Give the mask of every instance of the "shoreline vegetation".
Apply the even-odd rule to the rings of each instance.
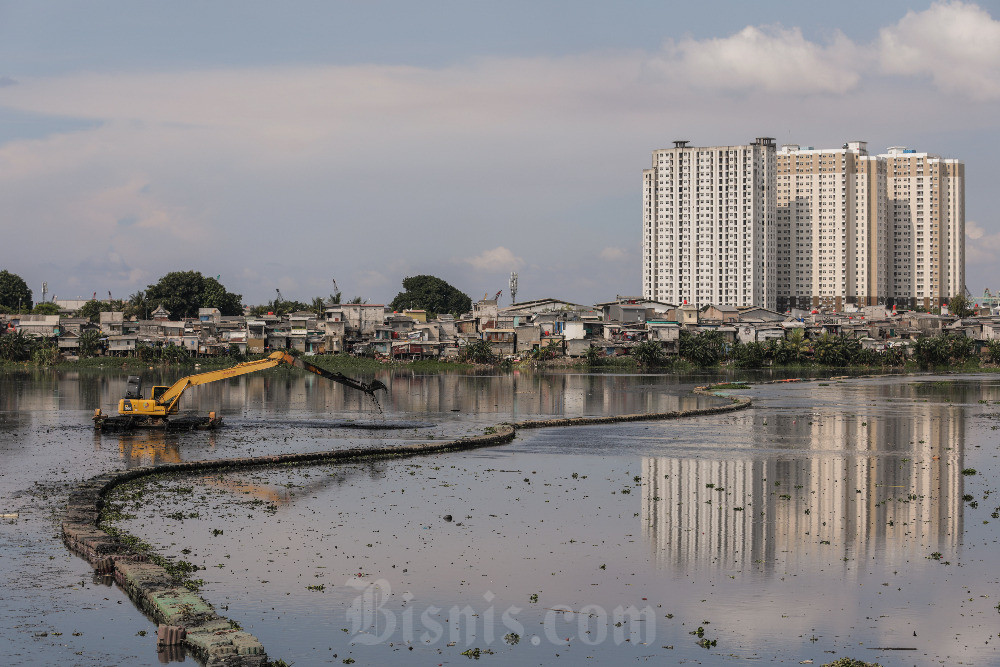
[[[383,370],[405,370],[416,373],[461,372],[508,372],[525,369],[606,372],[664,372],[687,373],[708,370],[762,370],[807,371],[842,369],[891,372],[896,371],[944,370],[967,372],[1000,370],[1000,341],[977,341],[961,336],[943,334],[919,339],[881,350],[863,348],[859,340],[828,335],[809,341],[800,335],[764,342],[730,343],[715,331],[695,335],[682,331],[675,354],[668,353],[660,342],[644,341],[630,348],[628,354],[608,357],[593,344],[582,357],[565,357],[557,347],[543,347],[512,357],[500,358],[486,341],[478,341],[464,348],[461,356],[454,360],[392,361],[340,353],[309,356],[309,362],[329,371],[370,375]],[[241,362],[261,358],[265,355],[246,355],[235,352],[215,357],[195,357],[182,348],[170,345],[159,348],[146,347],[131,357],[90,356],[70,361],[62,358],[57,348],[28,341],[29,347],[18,354],[8,354],[9,350],[0,350],[0,370],[27,370],[32,369],[118,371],[156,368],[209,370],[226,368]]]

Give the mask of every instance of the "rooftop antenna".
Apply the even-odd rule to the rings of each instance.
[[[511,296],[513,306],[516,302],[516,297],[518,282],[518,275],[516,272],[512,271],[510,276],[509,289]]]

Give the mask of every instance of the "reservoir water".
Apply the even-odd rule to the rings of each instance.
[[[997,663],[998,657],[997,455],[1000,432],[1000,380],[991,375],[943,376],[920,375],[757,385],[738,390],[755,401],[746,411],[681,420],[520,431],[513,444],[470,452],[338,466],[324,465],[162,479],[126,504],[122,528],[157,546],[160,553],[198,565],[203,597],[262,640],[270,656],[299,664],[461,664],[477,655],[495,665],[633,662],[828,662],[847,656],[888,665]],[[544,417],[662,412],[713,403],[689,392],[707,377],[565,373],[491,376],[387,374],[382,414],[357,392],[287,372],[245,377],[202,387],[185,399],[184,409],[220,411],[228,426],[215,432],[95,434],[88,420],[95,406],[110,410],[124,386],[124,375],[38,372],[0,375],[0,573],[6,583],[0,601],[0,654],[6,664],[159,664],[154,627],[116,587],[103,584],[58,539],[58,514],[73,483],[108,470],[182,460],[423,442],[480,433],[497,423]]]

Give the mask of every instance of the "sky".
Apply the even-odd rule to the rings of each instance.
[[[24,277],[38,301],[45,281],[49,298],[127,297],[171,271],[202,271],[255,305],[281,296],[302,301],[332,293],[334,279],[345,297],[387,304],[408,275],[435,274],[476,299],[501,291],[507,304],[510,271],[519,273],[517,300],[553,297],[588,304],[641,293],[641,171],[651,165],[651,152],[681,138],[698,145],[745,144],[760,136],[818,148],[838,148],[848,140],[865,140],[873,154],[897,144],[966,162],[967,285],[973,296],[1000,289],[1000,221],[994,195],[1000,164],[1000,2],[820,2],[770,0],[721,2],[476,1],[258,2],[0,1],[0,267]]]

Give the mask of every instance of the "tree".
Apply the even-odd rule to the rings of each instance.
[[[973,310],[970,306],[967,298],[962,294],[958,294],[950,297],[948,304],[950,314],[962,318],[970,316],[974,314]]]
[[[26,361],[31,357],[32,345],[32,340],[21,331],[17,331],[6,335],[0,334],[0,359],[11,361]]]
[[[223,315],[230,316],[243,315],[242,295],[228,292],[216,278],[208,277],[204,279],[200,308],[217,308]],[[192,315],[197,315],[197,307]]]
[[[463,350],[463,356],[465,360],[475,363],[484,364],[496,363],[497,358],[488,342],[484,340],[479,340],[466,346]]]
[[[913,343],[913,355],[919,364],[926,367],[933,366],[940,366],[948,363],[951,356],[951,342],[946,334],[941,334],[936,336],[919,338]]]
[[[223,315],[231,316],[243,314],[242,295],[228,292],[220,282],[214,278],[207,278],[197,271],[169,272],[155,284],[147,287],[145,296],[151,308],[161,305],[168,310],[175,319],[193,318],[197,316],[199,308],[218,308]]]
[[[715,365],[725,357],[725,339],[718,331],[710,330],[694,335],[686,331],[681,332],[679,340],[679,350],[680,356],[700,366],[705,367]]]
[[[658,366],[666,354],[663,347],[659,342],[653,341],[644,341],[637,344],[631,349],[630,354],[636,361],[640,365],[648,368]]]
[[[742,368],[759,368],[764,367],[769,348],[768,345],[762,342],[752,341],[745,343],[737,343],[732,347],[731,356],[734,366]]]
[[[276,315],[282,315],[295,312],[312,310],[312,305],[300,301],[279,299],[276,298],[273,302],[269,303],[265,308],[265,312],[269,311]]]
[[[44,302],[36,305],[32,310],[32,314],[41,315],[57,315],[61,312],[59,306],[51,302]]]
[[[78,340],[80,357],[86,358],[96,356],[101,348],[101,336],[100,332],[94,329],[88,329],[81,333]]]
[[[322,297],[314,297],[310,305],[310,311],[316,314],[320,318],[324,315],[326,308],[326,303]]]
[[[18,312],[32,307],[32,293],[27,284],[21,277],[2,269],[0,273],[0,309],[9,312]]]
[[[586,359],[589,366],[596,366],[601,364],[603,360],[603,354],[600,348],[590,343],[586,352]]]
[[[119,300],[105,302],[92,299],[85,303],[77,312],[79,317],[87,317],[93,322],[99,322],[101,312],[121,312],[124,307],[124,303]]]
[[[150,311],[149,304],[144,291],[138,290],[130,296],[124,305],[123,313],[126,319],[134,318],[138,320],[148,320]]]
[[[470,297],[443,280],[434,276],[426,275],[419,275],[405,278],[402,282],[405,291],[398,293],[390,304],[393,309],[399,311],[406,309],[422,309],[434,314],[443,313],[458,315],[471,311],[472,302]]]

